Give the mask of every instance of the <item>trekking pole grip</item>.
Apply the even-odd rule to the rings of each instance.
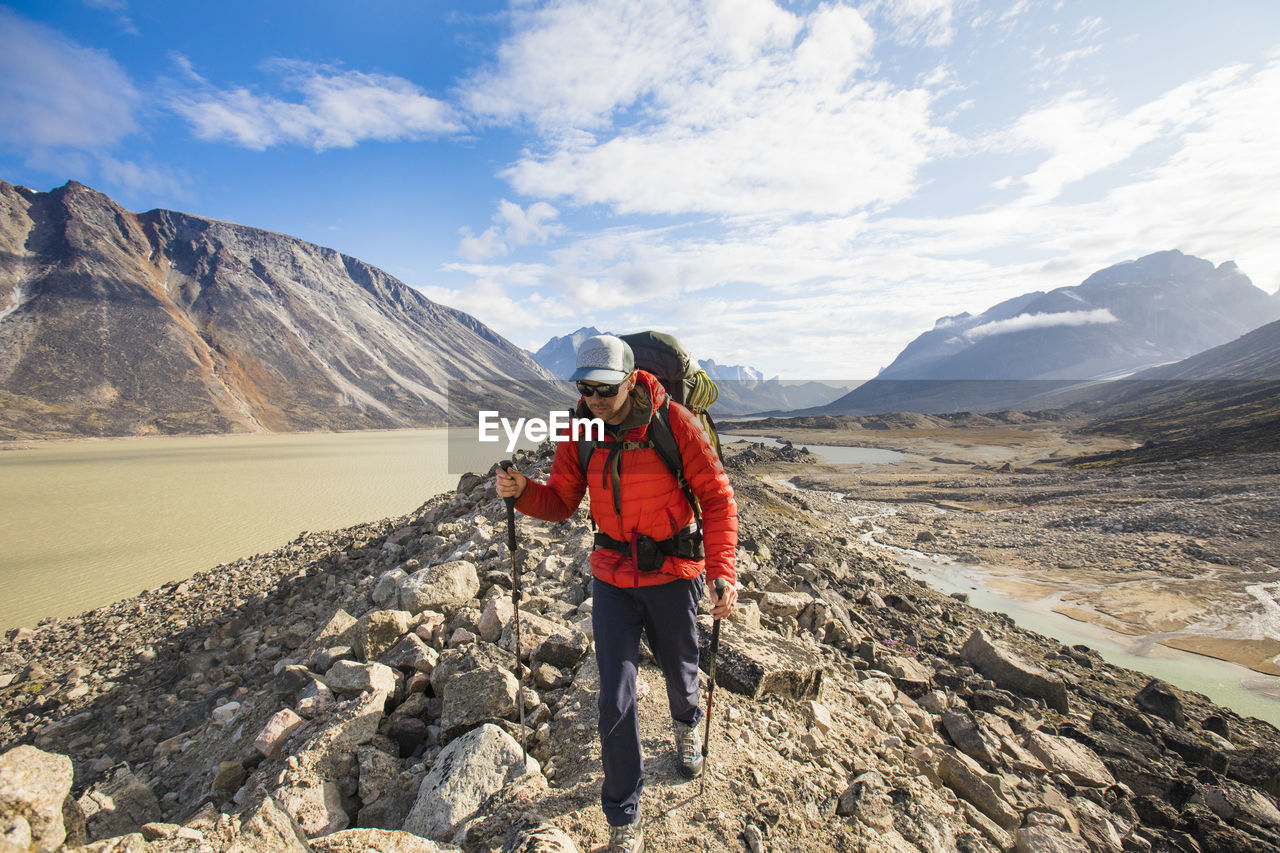
[[[514,497],[505,497],[504,501],[508,510],[509,515],[513,516],[513,511],[516,498]],[[503,471],[509,473],[513,465],[512,460],[503,460],[499,462],[499,464]]]

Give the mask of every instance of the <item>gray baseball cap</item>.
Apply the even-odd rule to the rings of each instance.
[[[569,379],[573,381],[584,380],[609,384],[620,383],[634,370],[635,366],[633,353],[629,345],[618,337],[610,335],[600,335],[584,339],[579,346],[577,352],[576,370]]]

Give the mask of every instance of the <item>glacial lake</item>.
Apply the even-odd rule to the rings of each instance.
[[[73,615],[230,561],[279,548],[302,532],[336,529],[409,513],[437,494],[455,488],[459,474],[447,472],[446,429],[372,432],[134,438],[40,443],[28,449],[0,450],[0,630],[36,624],[42,617]],[[471,470],[484,471],[503,454],[496,444],[493,453],[475,460]]]

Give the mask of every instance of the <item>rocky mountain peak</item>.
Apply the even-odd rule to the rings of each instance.
[[[1030,406],[1054,384],[1111,379],[1158,365],[1177,361],[1229,341],[1280,316],[1280,302],[1256,287],[1232,261],[1218,264],[1171,249],[1116,264],[1091,274],[1080,284],[1024,294],[998,304],[977,315],[961,314],[943,318],[913,341],[872,381],[817,412],[824,414],[870,414],[889,411],[945,412],[969,410],[983,411]]]
[[[445,422],[447,383],[450,378],[547,380],[549,376],[526,354],[469,315],[435,303],[378,268],[330,249],[277,233],[168,210],[132,214],[101,193],[73,181],[49,193],[32,193],[0,182],[0,244],[10,248],[0,260],[0,307],[0,345],[0,437],[350,429],[440,425]],[[542,401],[557,409],[565,403],[558,397]],[[533,396],[550,393],[531,385]]]

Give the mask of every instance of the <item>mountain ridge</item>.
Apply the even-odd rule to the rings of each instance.
[[[446,422],[449,379],[550,379],[533,360],[475,318],[433,301],[380,269],[334,249],[263,229],[164,209],[132,214],[95,190],[73,181],[46,194],[0,181],[0,307],[0,438],[229,432],[267,432],[436,426]]]
[[[874,414],[892,411],[937,413],[1045,406],[1037,399],[1077,383],[1119,377],[1162,364],[1175,362],[1229,341],[1280,316],[1280,299],[1256,287],[1232,260],[1218,264],[1171,249],[1107,267],[1088,276],[1081,284],[1033,292],[1007,299],[976,315],[965,313],[938,318],[933,328],[916,337],[878,376],[831,404],[796,414]]]

